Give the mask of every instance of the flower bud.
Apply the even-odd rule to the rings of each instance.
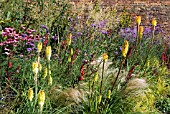
[[[128,51],[129,45],[128,41],[126,40],[125,40],[123,45],[122,48],[122,54],[125,58],[126,56]]]
[[[71,57],[69,55],[68,60],[68,62],[71,62]]]
[[[137,16],[136,19],[137,26],[138,25],[140,25],[141,21],[141,16]]]
[[[154,28],[157,24],[157,22],[155,18],[153,18],[152,21],[152,26],[154,26]]]
[[[73,48],[71,48],[70,53],[71,57],[73,54]]]
[[[31,102],[33,98],[33,93],[34,95],[33,90],[31,87],[28,91],[28,98]]]
[[[66,40],[68,47],[71,43],[72,39],[72,35],[71,32]]]
[[[42,42],[39,42],[37,46],[37,52],[41,52],[42,48]]]
[[[48,81],[48,85],[52,85],[52,81],[53,81],[51,76],[50,74]]]
[[[52,51],[51,49],[51,46],[47,46],[46,49],[45,53],[47,60],[51,61],[50,60]]]
[[[97,82],[98,78],[98,71],[97,71],[94,76],[94,80],[92,81]]]
[[[45,95],[44,90],[40,90],[38,94],[38,103],[41,108],[44,104],[45,99]]]
[[[33,62],[32,65],[32,70],[34,74],[38,74],[38,62],[36,61],[37,62]]]
[[[103,56],[103,61],[107,61],[108,60],[108,56],[107,53],[105,53],[101,56]]]
[[[43,78],[46,78],[48,70],[47,67],[44,69]]]
[[[140,26],[139,29],[139,37],[141,41],[142,38],[144,29],[143,26]]]
[[[98,98],[98,103],[100,104],[102,99],[102,95],[99,95]]]
[[[111,94],[111,90],[108,90],[108,93],[107,98],[110,99]]]

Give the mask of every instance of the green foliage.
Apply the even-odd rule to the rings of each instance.
[[[164,41],[160,43],[154,42],[155,44],[151,43],[152,38],[157,37],[156,35],[150,36],[146,36],[138,42],[137,37],[129,39],[126,37],[126,33],[124,38],[120,34],[120,29],[129,27],[131,24],[131,18],[124,8],[122,15],[117,15],[115,7],[110,7],[102,8],[100,2],[92,3],[83,3],[75,4],[65,0],[38,0],[29,2],[21,0],[14,0],[12,1],[4,1],[1,6],[2,15],[1,13],[0,28],[1,34],[6,31],[7,27],[14,29],[16,33],[20,35],[21,39],[18,40],[15,36],[5,35],[0,35],[0,44],[8,40],[16,40],[15,43],[0,45],[0,51],[2,54],[0,57],[0,81],[1,79],[0,88],[0,111],[3,113],[27,114],[28,112],[31,114],[43,113],[54,114],[66,113],[73,114],[88,113],[111,114],[131,114],[154,113],[169,113],[170,102],[169,99],[170,88],[169,83],[169,71],[166,63],[161,57],[164,51],[170,49],[164,46]],[[125,39],[129,41],[129,48],[134,47],[130,55],[128,52],[127,57],[122,56],[121,48]],[[130,81],[136,78],[141,78],[146,81],[148,86],[143,88],[135,83],[131,84],[134,88],[129,92]],[[38,94],[39,90],[44,90],[45,94],[45,100],[42,111],[38,102]],[[52,54],[50,60],[47,60],[46,51],[46,46],[51,46]],[[37,61],[39,69],[42,64],[42,70],[39,70],[37,75],[33,70],[33,62]],[[29,101],[28,96],[28,92],[29,88],[33,88],[34,96],[32,101]],[[37,52],[37,46],[38,42],[42,42],[42,48],[41,52]],[[101,57],[103,53],[107,53],[109,58],[107,62]],[[30,47],[29,42],[33,46],[31,51],[26,51]],[[47,76],[44,77],[45,68],[47,68]],[[35,31],[30,33],[29,30]],[[22,40],[26,37],[29,39]],[[72,43],[68,43],[70,39]],[[96,77],[98,74],[98,80]]]

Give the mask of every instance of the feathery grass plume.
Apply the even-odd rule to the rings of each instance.
[[[137,25],[140,25],[141,21],[141,16],[136,16],[136,21]]]
[[[28,93],[28,98],[31,102],[34,96],[33,97],[34,92],[33,94],[33,89],[31,88],[29,88]]]
[[[123,45],[122,48],[122,54],[125,58],[126,56],[128,51],[129,45],[128,41],[126,40],[125,40]]]
[[[102,55],[103,59],[102,57],[103,61],[107,61],[108,60],[108,56],[107,53],[105,53]]]
[[[37,52],[41,52],[42,48],[42,42],[39,42],[37,46]]]
[[[44,90],[40,90],[38,94],[38,105],[40,106],[40,110],[41,112],[44,104],[45,99],[45,95]]]
[[[107,98],[110,99],[111,94],[111,90],[108,90]]]
[[[143,35],[144,27],[143,26],[139,26],[139,39],[141,40]]]
[[[68,106],[74,105],[74,106],[83,102],[86,102],[87,99],[86,98],[87,94],[86,91],[84,91],[80,89],[67,88],[69,89],[62,91],[56,98],[55,97],[53,102],[55,103],[55,105],[63,107]]]
[[[72,39],[72,35],[71,32],[68,36],[68,38],[66,40],[67,45],[69,46],[71,43]]]
[[[98,104],[100,104],[102,99],[102,95],[100,94],[98,97]]]
[[[96,82],[97,82],[98,78],[98,71],[97,71],[94,76],[94,77],[93,81]]]
[[[45,68],[44,69],[43,78],[46,78],[48,71],[47,67]]]
[[[152,26],[154,26],[154,28],[157,24],[157,22],[155,18],[152,18]]]
[[[39,74],[38,73],[38,62],[36,61],[37,62],[33,62],[32,65],[32,70],[35,75]]]
[[[51,46],[47,46],[45,52],[46,57],[48,61],[50,61],[52,50],[51,51]]]

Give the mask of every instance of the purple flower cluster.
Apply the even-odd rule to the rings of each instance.
[[[120,30],[119,35],[123,38],[127,39],[131,42],[134,42],[136,38],[137,34],[137,27],[133,27],[131,28],[124,28]],[[144,27],[143,37],[144,39],[147,38],[151,38],[152,32],[152,27],[150,26],[148,27]],[[162,34],[163,33],[161,28],[158,26],[157,25],[155,32],[156,36],[158,34]]]
[[[8,28],[4,28],[6,29],[2,31],[2,37],[6,37],[6,40],[2,42],[0,42],[0,46],[4,46],[6,47],[10,45],[15,46],[13,47],[22,46],[25,44],[26,41],[26,46],[30,48],[27,48],[27,52],[28,51],[32,50],[32,48],[35,48],[34,42],[37,42],[41,39],[39,35],[34,35],[33,33],[37,31],[31,29],[27,29],[27,31],[24,26],[23,29],[27,32],[23,33],[17,33],[14,28],[6,27]]]

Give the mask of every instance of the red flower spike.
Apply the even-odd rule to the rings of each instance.
[[[82,81],[84,79],[83,76],[79,76],[78,79],[78,81]]]
[[[43,44],[45,47],[47,45],[48,41],[49,40],[45,40]]]
[[[132,66],[128,73],[127,77],[126,78],[128,81],[131,77],[133,76],[131,76],[134,71],[135,67],[139,64],[137,63],[133,66]]]
[[[127,55],[127,57],[130,57],[135,47],[136,46],[133,46],[129,48]]]
[[[8,68],[11,68],[12,66],[12,62],[8,62]]]

